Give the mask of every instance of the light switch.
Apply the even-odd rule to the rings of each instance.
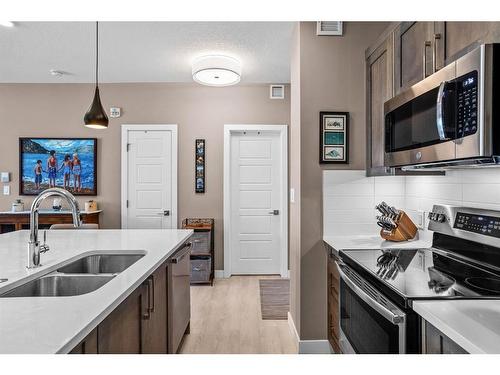
[[[295,203],[295,190],[296,189],[292,188],[290,190],[290,203]]]
[[[10,185],[4,185],[3,188],[3,195],[10,195]]]
[[[10,182],[9,173],[10,172],[1,172],[0,175],[0,180],[2,183],[6,183]]]

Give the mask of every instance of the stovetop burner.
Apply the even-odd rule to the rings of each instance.
[[[465,283],[474,288],[476,288],[490,292],[496,293],[500,293],[500,279],[487,277],[470,277],[465,279]]]

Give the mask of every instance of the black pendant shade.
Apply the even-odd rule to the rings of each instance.
[[[103,107],[101,103],[99,91],[99,87],[96,85],[94,98],[91,105],[89,109],[86,113],[84,117],[84,122],[86,127],[97,129],[103,129],[108,127],[109,120]]]
[[[104,129],[108,127],[109,120],[101,102],[100,97],[98,83],[98,70],[99,48],[98,22],[96,22],[96,84],[94,97],[91,105],[89,109],[85,114],[84,118],[84,122],[85,126],[90,128],[97,129]]]

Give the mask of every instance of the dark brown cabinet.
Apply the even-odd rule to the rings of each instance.
[[[141,354],[142,326],[143,315],[147,313],[147,286],[143,284],[138,288],[111,313],[97,328],[98,354]]]
[[[135,290],[117,307],[81,342],[69,353],[76,354],[154,354],[177,353],[185,333],[189,333],[190,313],[190,255],[191,243],[186,241],[167,261],[163,263]]]
[[[435,71],[436,64],[435,53],[434,49],[435,45],[434,40],[440,37],[434,31],[434,22],[402,22],[394,32],[394,74],[395,92],[396,94],[406,89],[430,75]]]
[[[146,282],[148,297],[148,302],[147,313],[143,315],[142,324],[142,353],[151,354],[163,354],[167,353],[167,264],[165,263],[156,270],[153,274],[149,276]]]
[[[384,167],[384,146],[385,126],[383,109],[385,102],[393,96],[393,35],[391,34],[366,58],[367,98],[367,169],[367,176],[385,175],[391,173],[390,168]]]
[[[96,328],[70,352],[69,354],[96,354],[98,353],[97,342],[97,328]]]
[[[449,61],[454,60],[454,57],[461,54],[467,47],[481,43],[485,43],[500,42],[500,22],[441,22],[436,23],[445,37],[442,42],[443,54],[444,58]]]
[[[329,254],[327,265],[328,285],[327,289],[328,323],[328,339],[335,353],[341,353],[340,345],[339,344],[340,330],[339,291],[340,277],[335,262],[337,258],[329,250],[330,256]]]
[[[427,321],[423,320],[422,326],[423,332],[423,345],[422,352],[425,354],[468,354],[461,346],[456,343]]]

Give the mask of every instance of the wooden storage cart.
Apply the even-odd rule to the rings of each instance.
[[[182,229],[193,229],[194,233],[191,239],[192,244],[191,255],[191,284],[208,284],[213,285],[214,275],[214,218],[187,218],[182,221]]]

